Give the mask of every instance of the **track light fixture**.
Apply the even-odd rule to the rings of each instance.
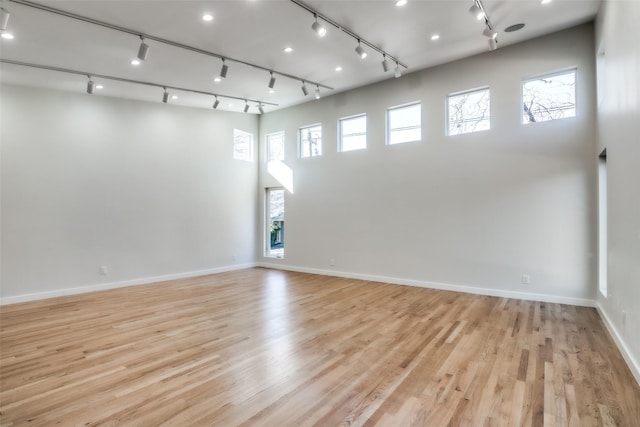
[[[489,39],[489,47],[491,51],[495,51],[497,49],[498,45],[498,41],[496,37],[493,37]]]
[[[244,113],[247,113],[249,110],[249,105],[247,101],[248,100],[245,100]]]
[[[367,52],[362,48],[360,39],[358,39],[358,45],[355,50],[358,55],[359,55],[361,59],[365,59],[367,56]]]
[[[137,56],[140,60],[146,60],[148,54],[149,48],[149,47],[144,41],[144,39],[142,35],[140,37],[141,43],[139,47],[138,53]]]
[[[0,29],[1,31],[5,31],[7,27],[10,14],[6,9],[2,8],[0,8]]]
[[[316,87],[315,95],[315,99],[320,99],[321,95],[320,93],[320,89],[318,85]]]
[[[498,32],[490,28],[487,26],[483,31],[483,35],[491,39],[493,39],[497,38]]]
[[[470,7],[469,11],[471,15],[475,17],[477,20],[481,20],[485,17],[485,13],[483,11],[478,5],[475,1],[474,4]]]
[[[137,80],[85,71],[19,61],[0,58],[0,64],[11,64],[9,65],[24,67],[70,74],[85,77],[92,83],[87,85],[88,92],[91,85],[95,91],[102,89],[102,84],[93,82],[93,78],[116,81],[128,84],[142,85],[142,86],[159,88],[164,90],[163,97],[163,102],[168,102],[170,95],[168,89],[195,94],[215,97],[213,108],[216,108],[220,104],[219,97],[235,100],[262,104],[264,106],[279,106],[275,103],[252,99],[242,98],[230,95],[221,95],[216,93],[178,86],[171,86],[149,81]],[[178,95],[174,95],[170,99],[177,99]]]
[[[314,18],[315,20],[312,26],[313,31],[316,32],[319,37],[323,37],[326,35],[327,31],[325,27],[318,22],[317,18],[317,14],[314,13]]]
[[[273,89],[276,81],[276,79],[273,75],[273,72],[270,72],[270,77],[271,75],[268,86],[271,89]]]
[[[264,114],[264,111],[262,103],[259,103],[258,108],[260,114]]]
[[[228,65],[226,65],[225,60],[225,58],[222,58],[222,65],[220,73],[220,77],[225,78],[226,78],[228,70]]]
[[[308,95],[308,90],[304,81],[302,81],[302,84],[301,89],[305,97],[306,96]]]
[[[396,63],[395,71],[394,76],[395,74],[395,78],[400,78],[402,75],[402,73],[398,63]]]
[[[217,108],[219,105],[220,101],[219,101],[217,96],[215,96],[215,100],[212,106],[213,109],[217,109]]]
[[[389,63],[386,58],[386,54],[383,54],[383,59],[382,63],[383,71],[386,72],[389,70]]]
[[[86,92],[89,94],[93,94],[94,92],[95,87],[95,83],[91,80],[91,76],[87,76],[89,79],[87,83],[87,85]]]

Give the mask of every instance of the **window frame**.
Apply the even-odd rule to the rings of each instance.
[[[265,213],[264,217],[265,221],[264,243],[264,257],[274,259],[284,259],[285,255],[284,240],[284,230],[282,230],[282,241],[283,245],[281,254],[277,253],[272,253],[271,244],[271,219],[270,215],[271,209],[271,193],[274,191],[283,191],[283,217],[282,222],[284,228],[284,224],[286,215],[285,207],[286,199],[286,191],[284,187],[265,187]]]
[[[323,134],[322,123],[317,123],[309,125],[298,127],[298,136],[299,154],[300,158],[304,158],[304,159],[316,157],[321,157],[323,153],[322,150]],[[309,147],[309,155],[307,156],[304,155],[303,135],[303,131],[309,129],[315,128],[320,127],[320,137],[319,150],[319,154],[315,155],[311,153],[311,147]]]
[[[449,93],[445,99],[446,116],[445,131],[445,136],[457,136],[475,133],[477,132],[488,131],[492,129],[491,98],[491,93],[490,86],[486,85],[466,90]],[[488,116],[486,120],[488,123],[488,128],[468,131],[459,133],[452,133],[451,130],[450,100],[451,98],[483,91],[487,92],[489,97],[488,102]]]
[[[233,159],[242,161],[253,162],[254,160],[254,134],[249,132],[234,128],[233,137]],[[237,145],[236,138],[237,134],[243,134],[249,136],[250,138],[248,146],[248,158],[241,158],[236,156],[236,143]]]
[[[267,152],[266,154],[267,158],[267,162],[278,161],[285,161],[285,131],[278,131],[270,133],[265,136],[267,144]],[[275,136],[280,136],[282,145],[282,153],[281,158],[271,159],[271,144],[272,143],[271,138]]]
[[[423,120],[422,113],[422,103],[420,100],[412,102],[386,108],[386,139],[385,144],[390,146],[393,145],[399,145],[409,143],[421,142],[423,138],[422,129],[422,124]],[[418,126],[411,127],[407,128],[398,128],[397,130],[419,129],[420,135],[419,139],[391,143],[391,135],[392,131],[397,129],[391,129],[390,120],[390,113],[393,111],[397,111],[409,108],[419,106],[419,121]]]
[[[550,122],[558,120],[573,118],[578,116],[578,66],[573,66],[575,67],[566,68],[551,72],[540,74],[522,79],[520,90],[520,124],[525,125],[537,123]],[[524,104],[524,86],[526,83],[546,78],[550,78],[571,73],[573,73],[574,77],[573,99],[574,103],[574,115],[557,118],[552,118],[533,122],[529,121],[525,121]]]
[[[345,152],[365,150],[367,147],[368,125],[367,118],[367,112],[344,117],[338,119],[338,152]],[[364,147],[353,149],[348,150],[344,150],[343,139],[344,139],[343,128],[343,122],[364,118],[365,122],[365,129],[364,133],[365,143]],[[355,136],[360,134],[351,134],[347,136]]]

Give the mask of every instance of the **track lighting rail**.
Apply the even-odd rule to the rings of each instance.
[[[233,96],[198,90],[181,87],[138,80],[124,78],[85,71],[76,70],[46,65],[23,62],[0,58],[0,63],[4,63],[14,65],[33,68],[59,72],[78,75],[87,76],[91,78],[97,78],[135,84],[143,85],[165,89],[169,89],[211,96],[237,100],[264,105],[278,106],[278,104],[257,100]]]
[[[374,50],[406,69],[408,66],[387,52],[373,44],[354,32],[338,23],[332,19],[322,14],[310,6],[299,0],[289,0],[293,3],[306,10],[312,14],[316,19],[319,18],[336,28],[342,31],[353,38],[358,41],[359,44],[363,44]],[[313,82],[306,80],[310,83]]]
[[[217,58],[229,62],[233,62],[288,78],[293,80],[304,81],[309,83],[332,91],[334,88],[323,84],[282,72],[220,54],[166,39],[148,34],[95,19],[58,9],[45,5],[25,0],[7,0],[11,2],[66,17],[129,34],[148,40],[152,40],[161,43],[197,53]],[[363,39],[363,43],[367,44]]]

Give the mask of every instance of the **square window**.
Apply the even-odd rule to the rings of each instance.
[[[310,126],[299,128],[300,153],[300,157],[303,158],[318,156],[322,155],[322,126],[319,124]]]
[[[454,94],[448,96],[448,109],[447,113],[448,117],[448,135],[456,135],[486,130],[490,129],[490,92],[488,87],[481,89]]]
[[[253,134],[246,132],[240,130],[234,129],[234,136],[233,145],[234,151],[233,158],[235,159],[253,162]]]
[[[366,148],[366,114],[344,118],[339,120],[339,151],[343,152],[364,149]]]
[[[522,123],[526,124],[576,116],[576,96],[575,89],[576,71],[575,69],[568,72],[558,73],[535,78],[524,81],[522,86],[523,108]]]
[[[266,135],[267,142],[268,158],[268,162],[277,161],[284,161],[284,132],[279,132],[275,133]]]
[[[387,144],[391,145],[409,142],[420,141],[422,137],[421,132],[421,103],[415,103],[409,105],[387,108]]]

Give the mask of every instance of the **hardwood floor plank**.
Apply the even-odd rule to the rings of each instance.
[[[219,426],[555,426],[628,426],[640,419],[640,390],[594,309],[475,295],[308,274],[254,268],[233,272],[4,306],[0,308],[0,426],[98,425]]]

